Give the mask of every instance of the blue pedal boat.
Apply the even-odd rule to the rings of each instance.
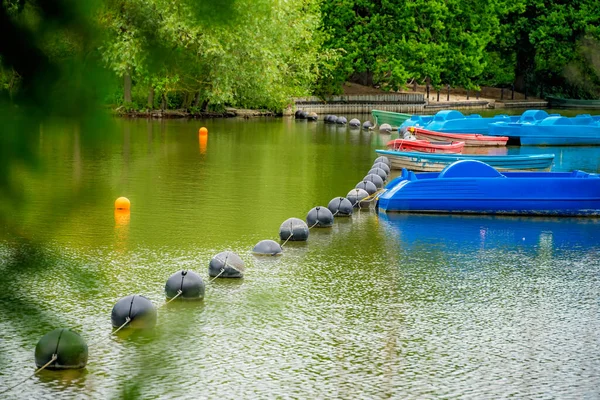
[[[525,146],[529,145],[538,146],[542,145],[551,146],[600,145],[600,117],[587,114],[581,114],[571,118],[563,117],[559,115],[549,115],[543,111],[539,110],[534,113],[530,110],[525,112],[519,121],[512,123],[502,122],[498,122],[490,124],[489,136],[507,136],[513,140],[518,140],[520,144]],[[525,119],[527,113],[531,119]]]
[[[501,171],[547,171],[551,168],[555,155],[551,154],[505,155],[452,154],[415,152],[406,152],[390,150],[375,150],[378,154],[388,157],[391,164],[391,168],[401,170],[405,168],[412,171],[419,172],[440,172],[449,165],[456,161],[467,160],[475,160],[484,162]]]
[[[385,212],[433,213],[485,214],[530,215],[577,216],[600,217],[600,175],[587,173],[581,171],[565,172],[513,172],[501,173],[492,167],[482,162],[469,160],[455,162],[439,173],[416,173],[404,169],[401,175],[393,180],[386,186],[386,190],[378,199],[379,210]]]
[[[497,115],[493,117],[482,117],[478,114],[465,115],[458,111],[454,110],[445,110],[437,112],[433,117],[423,116],[413,116],[407,120],[398,128],[401,133],[411,126],[417,126],[429,130],[447,133],[482,134],[487,135],[489,132],[489,124],[497,122],[516,122],[521,116]]]

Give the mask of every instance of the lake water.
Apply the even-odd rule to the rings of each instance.
[[[30,134],[33,162],[10,161],[10,199],[0,203],[6,223],[0,235],[0,390],[34,373],[33,351],[38,340],[52,328],[73,327],[89,342],[89,364],[84,371],[42,372],[4,396],[8,398],[419,398],[599,398],[600,386],[600,220],[399,215],[379,215],[364,209],[348,219],[337,218],[332,229],[312,229],[307,243],[286,243],[284,255],[277,258],[254,257],[250,250],[260,239],[278,239],[279,225],[290,216],[304,219],[309,209],[345,194],[366,174],[376,156],[374,149],[383,148],[392,135],[282,118],[187,121],[112,120],[101,136],[90,138],[84,128],[51,123]],[[158,306],[165,304],[164,285],[169,275],[186,268],[206,278],[210,258],[223,250],[235,251],[246,263],[246,277],[241,280],[219,279],[209,285],[203,303],[175,302],[159,309],[158,327],[149,332],[122,331],[111,336],[110,310],[120,297],[142,293]],[[600,148],[509,148],[509,152],[557,153],[554,170],[582,169],[600,173]],[[130,198],[131,214],[113,213],[113,202],[119,196]],[[198,127],[209,127],[208,140],[198,140]]]

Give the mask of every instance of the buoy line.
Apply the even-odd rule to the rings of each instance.
[[[347,196],[355,199],[353,203],[344,197],[338,197],[331,200],[327,207],[317,206],[311,209],[305,218],[307,222],[313,222],[310,227],[306,222],[297,218],[289,218],[280,225],[280,239],[284,241],[281,245],[271,240],[262,240],[253,249],[254,254],[271,255],[279,255],[289,240],[304,241],[308,239],[309,231],[315,227],[330,228],[336,215],[351,216],[355,206],[360,211],[364,203],[370,203],[377,200],[386,190],[383,185],[388,176],[390,164],[388,157],[381,156],[376,159],[372,168],[362,181]],[[165,295],[169,300],[157,307],[147,298],[141,295],[129,295],[118,300],[111,313],[111,322],[115,330],[101,340],[91,343],[95,346],[110,338],[116,333],[128,326],[133,329],[152,328],[156,325],[158,310],[179,298],[191,300],[200,300],[204,299],[205,285],[203,279],[193,271],[181,270],[170,276],[165,285]],[[83,368],[87,365],[88,345],[78,333],[66,328],[60,328],[47,333],[36,345],[36,365],[40,365],[51,354],[50,359],[32,374],[16,384],[1,391],[0,394],[7,393],[59,360],[61,339],[64,332],[63,347],[69,348],[63,352],[60,363],[55,364],[54,369],[70,369]],[[225,251],[213,257],[209,263],[209,278],[206,284],[210,284],[223,275],[226,278],[242,278],[245,267],[242,259],[235,252]],[[128,198],[120,197],[115,203],[115,210],[129,212],[130,204]],[[372,190],[376,186],[376,191],[369,193],[359,186]],[[206,135],[208,131],[201,131],[201,134]],[[290,232],[284,240],[285,233]],[[228,262],[231,256],[232,262]]]

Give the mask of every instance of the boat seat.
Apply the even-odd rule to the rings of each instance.
[[[497,177],[499,178],[506,177],[489,165],[483,162],[475,160],[461,160],[453,163],[444,168],[440,173],[438,177],[439,179],[450,178],[474,177],[483,178],[492,178]]]

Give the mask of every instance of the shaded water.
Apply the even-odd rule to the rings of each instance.
[[[33,373],[33,349],[41,336],[55,327],[75,326],[89,343],[90,359],[85,371],[43,372],[7,395],[12,397],[51,398],[179,397],[184,398],[493,398],[514,396],[520,398],[600,397],[600,274],[600,221],[596,219],[542,219],[383,215],[364,210],[348,219],[337,219],[332,229],[313,230],[307,243],[288,243],[282,258],[255,258],[249,251],[261,239],[277,239],[279,224],[289,217],[304,218],[309,209],[350,191],[371,166],[375,148],[383,148],[390,135],[285,119],[201,121],[118,120],[100,141],[87,141],[85,133],[64,125],[45,126],[36,145],[41,167],[35,170],[15,166],[14,172],[22,184],[10,223],[0,234],[0,389]],[[118,298],[139,292],[158,305],[164,304],[164,283],[177,269],[191,269],[206,277],[209,259],[226,248],[236,252],[246,261],[247,273],[243,281],[218,280],[209,286],[203,303],[173,303],[160,309],[157,329],[143,334],[125,331],[111,337],[110,311]],[[559,156],[554,169],[575,168],[600,171],[598,148],[573,148]],[[120,195],[132,200],[131,215],[114,214],[113,201]],[[210,129],[207,142],[199,141],[197,129],[204,124]]]

